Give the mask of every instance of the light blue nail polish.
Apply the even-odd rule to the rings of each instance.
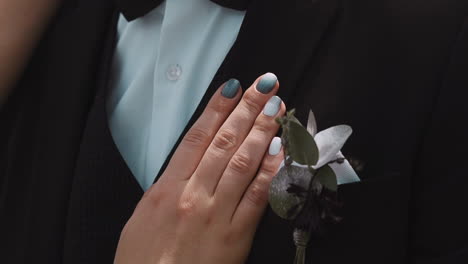
[[[279,154],[282,146],[281,142],[281,138],[279,137],[274,137],[271,142],[269,148],[269,155],[275,156]]]
[[[275,116],[278,112],[280,108],[281,104],[282,101],[280,97],[276,96],[273,96],[266,104],[263,113],[266,115],[271,117]]]
[[[227,98],[231,99],[235,97],[240,87],[240,83],[238,80],[234,79],[230,79],[224,86],[221,92],[221,95]]]
[[[260,92],[264,94],[267,94],[272,91],[276,84],[278,79],[277,78],[273,73],[268,73],[264,75],[257,84],[256,89]]]

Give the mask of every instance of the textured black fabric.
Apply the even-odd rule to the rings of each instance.
[[[124,15],[127,20],[127,21],[131,21],[139,17],[143,16],[161,4],[164,0],[116,0],[117,7],[120,12]]]
[[[131,21],[142,16],[146,14],[161,4],[164,0],[115,0],[116,2],[117,8],[125,17],[129,21]],[[234,9],[239,10],[246,10],[251,0],[210,0],[216,3],[225,7]]]
[[[343,123],[351,125],[355,131],[343,151],[346,156],[363,162],[362,182],[340,186],[339,191],[343,206],[340,212],[344,219],[340,224],[327,227],[323,234],[314,236],[307,253],[311,263],[468,263],[468,216],[463,212],[468,200],[466,169],[464,150],[468,147],[466,118],[468,109],[463,96],[468,83],[468,2],[459,0],[416,1],[400,0],[367,1],[331,0],[303,1],[255,0],[250,3],[237,40],[219,70],[183,134],[196,119],[217,87],[232,76],[239,79],[245,89],[261,74],[270,71],[278,75],[281,87],[279,93],[289,108],[296,108],[300,119],[305,121],[309,108],[314,109],[320,129]],[[43,39],[22,79],[0,114],[0,263],[111,263],[120,231],[143,193],[116,148],[108,129],[104,105],[106,96],[108,67],[113,50],[117,14],[113,1],[67,1]],[[258,229],[248,263],[292,263],[294,252],[290,227],[268,209]]]

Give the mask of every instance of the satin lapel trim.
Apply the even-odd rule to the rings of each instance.
[[[336,17],[340,0],[297,0],[290,4],[280,0],[254,0],[249,6],[238,36],[233,46],[226,57],[197,108],[162,167],[156,179],[162,174],[175,150],[183,137],[200,115],[211,97],[221,84],[231,78],[237,78],[241,83],[244,90],[250,86],[259,75],[268,72],[273,72],[278,76],[281,86],[278,95],[287,103],[295,88],[302,78],[307,65],[311,62],[327,30]]]

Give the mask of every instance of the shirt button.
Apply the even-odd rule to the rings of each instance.
[[[172,81],[176,81],[180,79],[182,74],[182,69],[180,65],[178,64],[173,64],[175,65],[170,65],[167,70],[166,75],[168,79]]]

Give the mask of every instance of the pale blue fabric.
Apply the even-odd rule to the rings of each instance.
[[[237,37],[245,12],[222,7],[208,0],[168,0],[145,16],[129,23],[121,15],[118,24],[118,40],[113,62],[113,69],[111,79],[111,91],[107,104],[108,120],[113,138],[126,163],[144,190],[150,187],[163,163],[195,110],[218,69]],[[173,71],[168,74],[169,67]]]

